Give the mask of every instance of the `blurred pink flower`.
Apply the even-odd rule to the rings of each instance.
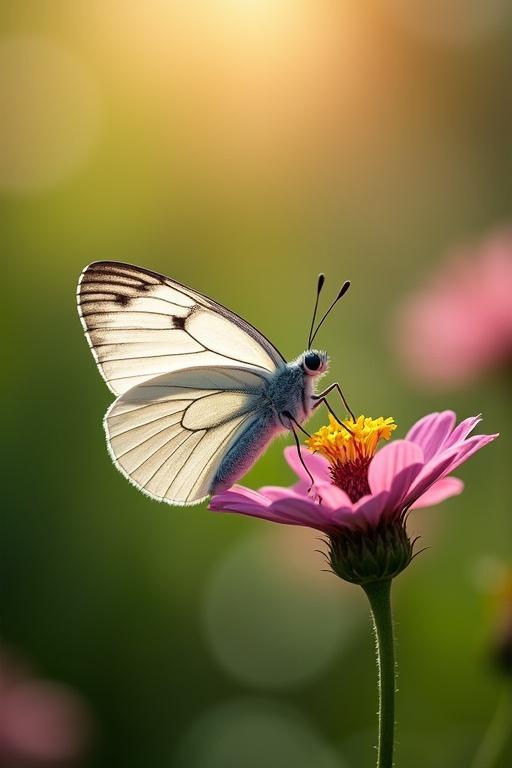
[[[225,512],[233,512],[285,524],[315,528],[331,536],[342,530],[362,531],[377,528],[381,522],[390,522],[400,519],[407,509],[432,506],[462,491],[463,482],[449,475],[478,450],[494,439],[498,435],[469,435],[480,421],[478,417],[467,418],[457,426],[455,414],[450,410],[425,416],[411,428],[404,439],[393,441],[369,457],[366,453],[364,465],[348,460],[344,467],[344,473],[339,473],[339,467],[318,454],[306,454],[303,458],[315,481],[314,489],[310,490],[310,481],[298,458],[296,448],[285,448],[285,458],[300,480],[293,488],[265,487],[258,492],[239,486],[215,495],[210,502],[210,509]],[[365,473],[365,479],[369,492],[359,496],[349,495],[355,486],[363,488],[361,470]],[[327,438],[332,453],[334,423],[331,421],[330,434]],[[367,420],[372,425],[382,428],[383,420]],[[346,484],[345,489],[334,484],[341,476]],[[346,421],[352,431],[360,419],[356,422]],[[355,484],[350,474],[358,474]]]
[[[455,253],[433,275],[429,286],[410,297],[399,312],[394,330],[394,342],[405,367],[413,377],[432,387],[455,387],[473,380],[485,371],[512,361],[512,230],[496,234],[473,250]]]
[[[3,652],[0,658],[0,766],[12,766],[69,765],[81,752],[85,744],[89,730],[89,720],[84,706],[78,696],[63,685],[32,677],[26,668]]]

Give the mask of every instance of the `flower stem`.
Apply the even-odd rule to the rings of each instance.
[[[509,680],[505,680],[506,684],[504,688],[495,713],[472,764],[472,768],[494,768],[502,764],[501,760],[505,761],[505,755],[508,746],[512,746],[512,687]]]
[[[391,590],[391,579],[369,583],[362,585],[369,599],[374,625],[376,640],[379,695],[379,735],[377,768],[392,768],[393,764],[395,713],[396,674],[392,615],[390,594]]]

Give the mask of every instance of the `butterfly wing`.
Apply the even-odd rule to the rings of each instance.
[[[138,488],[153,498],[177,505],[187,505],[202,502],[208,495],[215,475],[224,457],[246,430],[251,428],[265,410],[264,390],[270,374],[245,367],[195,367],[189,369],[163,374],[136,386],[118,398],[106,413],[104,424],[110,453],[117,468]]]
[[[101,374],[114,394],[119,395],[159,374],[196,366],[242,366],[271,373],[286,362],[281,354],[263,335],[239,316],[205,296],[179,283],[157,273],[135,266],[118,262],[95,262],[86,267],[80,278],[77,291],[78,310],[87,339]]]

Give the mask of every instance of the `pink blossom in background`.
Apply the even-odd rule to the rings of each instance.
[[[235,486],[230,490],[215,495],[210,502],[210,509],[222,512],[233,512],[284,524],[311,527],[330,535],[344,529],[361,530],[377,527],[383,520],[392,520],[401,516],[406,509],[432,506],[462,491],[463,482],[451,476],[452,472],[497,435],[470,435],[480,421],[478,417],[469,418],[456,425],[456,416],[451,410],[426,416],[414,425],[403,440],[392,441],[376,452],[364,466],[369,492],[358,498],[351,499],[346,491],[334,483],[333,467],[326,458],[317,454],[304,454],[304,460],[315,481],[314,491],[309,491],[310,481],[299,461],[296,449],[291,447],[285,448],[285,458],[300,480],[292,488],[266,487],[257,492],[241,486]],[[346,471],[361,474],[362,466],[354,462],[347,462]],[[357,423],[349,420],[347,423],[353,431]]]
[[[75,760],[83,750],[90,730],[89,718],[79,696],[63,685],[32,676],[26,668],[12,657],[3,652],[0,656],[0,765],[12,767],[63,766],[76,765]]]
[[[454,253],[439,267],[425,287],[409,298],[400,310],[394,327],[393,342],[406,370],[416,379],[433,388],[452,388],[471,382],[484,373],[512,361],[512,230],[497,233],[474,248]]]

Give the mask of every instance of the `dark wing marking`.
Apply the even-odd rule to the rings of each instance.
[[[86,267],[80,278],[77,291],[78,310],[87,339],[102,376],[113,393],[119,395],[161,373],[195,366],[246,365],[270,374],[286,362],[281,354],[259,331],[237,315],[205,296],[160,274],[132,265],[115,262],[95,262]]]

